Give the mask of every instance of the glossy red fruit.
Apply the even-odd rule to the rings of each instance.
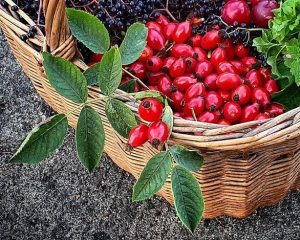
[[[197,83],[197,80],[194,78],[183,76],[179,77],[178,77],[174,79],[173,84],[178,90],[182,92],[186,92],[189,87],[194,84]]]
[[[160,57],[156,56],[153,56],[149,58],[146,62],[146,66],[147,70],[151,71],[152,72],[156,72],[160,71],[163,65],[163,62]]]
[[[245,57],[241,59],[242,63],[244,64],[251,69],[258,63],[256,58],[252,57]]]
[[[269,119],[270,118],[270,114],[267,112],[263,113],[259,113],[256,117],[255,120],[262,120]]]
[[[244,123],[242,122],[247,122],[255,120],[255,119],[259,113],[259,104],[255,103],[252,104],[247,106],[242,109],[242,115],[240,121],[240,122]]]
[[[278,103],[271,103],[266,109],[266,113],[267,111],[270,115],[270,117],[275,117],[280,115],[284,113],[284,109],[283,105],[282,105]]]
[[[212,111],[212,112],[217,110],[221,108],[223,104],[223,100],[219,93],[218,93],[214,91],[211,91],[207,93],[205,98],[206,100],[206,108],[208,111]]]
[[[156,18],[156,22],[162,26],[163,27],[165,27],[169,22],[168,18],[163,15],[159,15],[161,16],[157,19]]]
[[[153,50],[150,48],[152,47],[146,46],[141,55],[139,59],[139,61],[145,62],[146,61],[151,57],[153,56]]]
[[[172,84],[171,79],[166,75],[164,76],[162,76],[159,81],[157,86],[158,90],[159,91],[166,96],[169,97],[171,96]]]
[[[199,97],[202,96],[200,97],[205,97],[206,95],[206,89],[203,83],[201,83],[199,82],[194,84],[188,88],[185,94],[185,100],[189,100],[193,98]]]
[[[210,61],[206,60],[204,60],[200,61],[196,66],[195,69],[195,73],[197,78],[203,79],[205,78],[213,72],[213,66]]]
[[[262,86],[264,85],[264,81],[262,75],[256,70],[254,69],[247,73],[247,74],[245,78],[246,78],[246,83],[253,88],[263,87]]]
[[[171,76],[171,77],[175,78],[181,76],[185,73],[186,68],[186,64],[184,59],[182,58],[178,58],[178,59],[174,61],[174,62],[169,69],[169,73]]]
[[[103,54],[100,54],[92,53],[90,58],[90,62],[97,63],[101,61],[103,56]]]
[[[255,102],[262,106],[262,107],[266,107],[266,106],[270,105],[271,101],[271,98],[269,92],[268,92],[263,88],[254,88],[252,91],[252,102],[255,103]]]
[[[248,56],[249,52],[249,48],[245,47],[242,43],[235,46],[235,56],[239,58],[243,58]]]
[[[230,91],[223,90],[219,91],[219,93],[221,97],[225,103],[231,101],[232,97],[231,98],[232,94],[231,91]]]
[[[221,63],[228,60],[227,53],[225,49],[220,47],[216,48],[212,53],[210,61],[216,69],[219,65]]]
[[[273,10],[279,8],[280,5],[274,0],[265,0],[257,3],[252,9],[252,16],[254,23],[258,26],[263,28],[267,28],[269,20],[273,19],[274,17],[274,15]]]
[[[238,122],[242,115],[242,110],[239,104],[235,102],[229,102],[225,104],[223,110],[223,114],[226,120],[227,120],[232,123],[234,123]]]
[[[149,29],[148,31],[147,42],[149,46],[153,49],[157,51],[160,51],[164,49],[166,44],[166,40],[162,34],[162,33],[159,32],[153,29]]]
[[[197,61],[201,61],[206,60],[208,59],[207,54],[207,52],[201,48],[199,47],[195,47],[193,48],[194,52],[193,56]]]
[[[216,90],[218,88],[216,84],[216,83],[218,76],[217,74],[213,73],[209,75],[204,79],[204,83],[206,87],[210,90]]]
[[[271,79],[270,79],[265,83],[264,88],[265,89],[269,92],[270,96],[271,95],[279,91],[280,89],[278,84],[275,80]]]
[[[205,101],[203,97],[197,97],[189,100],[185,103],[183,111],[184,116],[193,116],[193,113],[192,113],[194,110],[195,115],[198,116],[204,111],[205,105]]]
[[[213,123],[217,123],[219,120],[219,116],[217,112],[213,112],[205,111],[207,112],[203,112],[198,118],[198,121],[201,122]]]
[[[211,30],[205,34],[202,38],[201,43],[201,47],[206,50],[211,50],[217,48],[219,43],[221,42],[221,38],[218,30]]]
[[[161,121],[156,121],[151,124],[148,130],[148,139],[153,146],[156,147],[157,147],[167,141],[169,135],[169,131],[168,127],[166,123]]]
[[[241,105],[244,105],[250,102],[252,95],[252,93],[250,87],[247,85],[244,84],[239,86],[233,91],[232,95],[232,99],[235,103],[236,102]]]
[[[242,80],[238,74],[232,73],[223,73],[219,75],[216,82],[217,86],[222,90],[232,90],[236,88],[240,85],[241,85],[243,81]]]
[[[248,5],[245,1],[239,0],[230,0],[232,1],[228,1],[223,7],[221,12],[221,16],[224,22],[225,22],[230,25],[233,25],[234,22],[237,22],[239,25],[244,23],[245,24],[250,24],[251,22],[251,14],[250,9]]]
[[[187,41],[191,35],[192,31],[192,27],[190,22],[188,21],[184,21],[186,22],[179,23],[176,30],[173,35],[173,40],[177,43],[183,43]]]
[[[142,80],[146,77],[146,68],[144,64],[140,62],[137,62],[133,63],[130,67],[129,71],[138,78]]]
[[[239,74],[239,71],[235,68],[234,64],[233,66],[230,62],[224,61],[226,62],[221,62],[216,68],[218,74],[227,73],[232,73]]]
[[[271,77],[271,68],[266,68],[260,67],[262,68],[259,68],[258,72],[259,70],[259,72],[266,81],[270,79]]]
[[[147,125],[141,124],[135,127],[136,128],[131,129],[130,134],[129,132],[128,142],[127,142],[131,149],[132,148],[138,147],[142,145],[148,141],[148,129],[149,129]]]
[[[185,59],[186,65],[186,72],[189,73],[193,73],[195,69],[197,62],[194,58],[190,57],[188,57]]]
[[[172,56],[177,57],[175,58],[186,57],[193,57],[194,51],[192,47],[190,45],[181,43],[179,44],[174,44],[170,51]]]
[[[177,24],[173,23],[168,23],[164,28],[164,29],[163,33],[166,39],[168,40],[172,40],[175,32],[177,28]]]
[[[233,44],[233,40],[231,39],[225,39],[227,40],[223,40],[219,46],[226,50],[226,52],[228,60],[233,60],[235,56],[235,49]]]
[[[177,91],[172,92],[171,95],[171,100],[172,100],[171,104],[174,110],[178,112],[182,112],[183,111],[184,101],[184,94],[181,92],[177,90]]]
[[[250,70],[251,69],[240,61],[234,60],[230,61],[230,63],[237,69],[239,74],[242,75],[243,75],[247,74]]]
[[[150,85],[157,85],[160,80],[162,77],[166,76],[166,74],[162,72],[152,72],[148,74],[148,81]]]
[[[222,119],[218,121],[217,124],[230,126],[231,124],[228,120],[224,119]]]
[[[193,36],[188,40],[188,44],[192,46],[193,47],[200,47],[201,45],[202,36],[198,34]]]
[[[168,57],[164,59],[163,64],[162,70],[167,73],[168,73],[170,68],[172,65],[177,59],[174,57]]]
[[[159,32],[162,32],[162,28],[161,25],[156,22],[151,21],[147,23],[146,26],[148,29],[153,29]]]
[[[148,99],[144,99],[140,104],[138,110],[140,117],[144,120],[150,122],[158,121],[162,116],[163,110],[163,105],[157,99],[151,98],[146,98]]]

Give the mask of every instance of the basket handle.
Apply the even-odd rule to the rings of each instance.
[[[69,27],[65,10],[66,8],[65,0],[43,0],[43,9],[45,17],[45,23],[46,43],[51,53],[57,56],[62,57],[66,59],[71,60],[75,57],[81,56],[77,54],[80,52],[77,49],[77,44],[75,39],[72,35]]]

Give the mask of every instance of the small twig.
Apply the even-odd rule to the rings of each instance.
[[[124,68],[123,67],[123,71],[130,76],[134,78],[134,80],[135,80],[141,85],[145,88],[149,90],[150,90],[148,86],[144,83],[143,82],[142,80],[138,78],[134,75]]]
[[[43,4],[43,0],[40,0],[39,5],[38,17],[37,24],[38,26],[40,23],[41,16]]]

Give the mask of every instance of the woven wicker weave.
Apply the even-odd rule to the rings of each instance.
[[[289,191],[300,187],[300,150],[300,107],[278,117],[267,121],[253,122],[226,127],[212,124],[189,121],[181,119],[175,119],[173,132],[171,136],[170,144],[181,144],[189,148],[198,150],[205,158],[205,163],[201,171],[195,174],[201,184],[206,206],[204,218],[212,218],[222,215],[227,215],[241,218],[247,216],[257,208],[274,204],[280,201]],[[60,113],[66,113],[74,109],[76,105],[60,96],[56,92],[50,85],[43,71],[42,64],[41,51],[48,51],[72,61],[83,69],[87,68],[79,59],[75,40],[68,27],[65,12],[65,4],[63,0],[44,0],[43,6],[46,19],[46,38],[40,30],[35,37],[24,42],[20,40],[20,35],[28,31],[28,25],[34,26],[34,22],[20,10],[16,12],[11,12],[10,7],[15,4],[10,0],[4,0],[10,5],[6,8],[0,8],[0,24],[16,57],[31,80],[37,91],[54,110]],[[106,134],[106,145],[105,150],[116,164],[137,178],[147,162],[157,151],[148,144],[129,153],[125,151],[126,140],[122,138],[112,130],[104,112],[104,101],[93,105],[101,115],[104,123]],[[169,179],[159,194],[173,203]],[[89,92],[89,99],[95,99],[101,94],[98,88],[90,87]],[[135,113],[137,112],[136,103],[130,98],[122,98]],[[75,127],[79,112],[74,112],[69,118],[70,126]],[[202,131],[201,137],[190,134],[196,131]],[[20,15],[28,23],[24,25],[20,20]]]

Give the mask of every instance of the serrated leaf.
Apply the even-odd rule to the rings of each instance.
[[[129,27],[127,31],[124,39],[120,47],[120,52],[122,57],[122,61],[123,65],[128,65],[136,61],[141,55],[146,45],[146,40],[148,32],[147,29],[144,24],[138,23],[134,23]]]
[[[172,132],[174,119],[173,111],[171,107],[167,105],[166,104],[163,115],[162,120],[164,122],[168,125],[169,133],[169,138]]]
[[[109,51],[105,53],[100,64],[99,82],[101,90],[104,94],[108,96],[115,92],[115,91],[119,86],[121,81],[122,75],[122,67],[121,56],[118,47],[114,47],[109,50]]]
[[[102,122],[100,117],[98,113],[91,107],[85,106],[81,111],[78,121],[76,131],[76,146],[79,157],[85,168],[90,172],[94,171],[100,162],[104,147],[105,134]]]
[[[163,103],[164,102],[161,93],[157,91],[152,91],[149,90],[145,91],[137,92],[134,97],[135,97],[136,100],[141,100],[147,98],[154,98],[158,100]]]
[[[109,99],[106,104],[105,109],[106,114],[109,121],[111,125],[122,137],[127,138],[130,131],[133,128],[137,125],[137,122],[134,115],[130,109],[122,102],[120,100],[114,99]]]
[[[133,189],[133,197],[132,197],[134,201],[141,201],[150,198],[161,189],[165,182],[172,168],[172,158],[168,152],[161,152],[151,158],[145,167],[140,176]]]
[[[173,167],[171,178],[172,189],[174,201],[175,208],[178,216],[186,228],[193,232],[194,232],[198,225],[202,217],[204,209],[204,202],[198,181],[188,170],[180,166]]]
[[[96,17],[84,11],[72,9],[68,8],[66,11],[69,25],[73,35],[88,48],[95,53],[99,53],[103,54],[109,49],[110,43],[110,39],[109,34],[103,23]]]
[[[178,164],[187,169],[195,172],[199,171],[204,162],[203,157],[199,155],[196,151],[191,151],[180,145],[175,145],[170,148],[170,150],[169,150],[173,158]]]
[[[98,64],[95,64],[89,68],[84,72],[84,75],[87,81],[87,84],[90,86],[99,84],[99,79],[100,67],[100,63],[96,63]]]
[[[38,126],[33,129],[28,135],[10,161],[13,163],[21,163],[36,164],[44,160],[50,156],[55,150],[61,146],[65,137],[67,133],[68,127],[68,122],[66,116],[63,114],[59,114],[53,117],[52,117],[45,122]]]
[[[119,86],[119,89],[124,91],[128,93],[133,93],[135,90],[136,84],[136,80],[130,80],[124,83]]]
[[[51,85],[60,95],[76,103],[83,103],[86,101],[88,93],[87,82],[82,72],[74,65],[70,62],[62,58],[53,56],[49,53],[45,52],[43,53],[44,65],[45,71]]]

